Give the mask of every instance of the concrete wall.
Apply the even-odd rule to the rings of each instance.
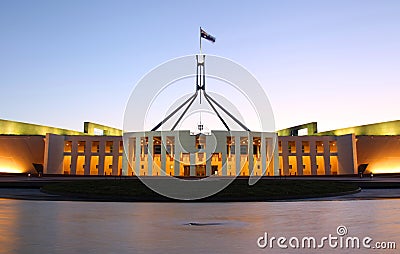
[[[44,174],[62,174],[63,172],[64,144],[65,136],[63,136],[52,134],[47,134],[46,137],[46,141],[44,153]]]
[[[340,136],[336,137],[337,139],[338,152],[339,162],[339,174],[357,174],[357,150],[356,139],[354,134],[350,134],[348,135]]]
[[[0,172],[17,173],[34,173],[36,172],[32,164],[32,163],[43,164],[44,162],[44,156],[43,158],[45,144],[43,136],[16,136],[0,135]]]
[[[373,173],[400,173],[400,136],[357,136],[357,153],[358,165],[363,164],[369,164],[366,170]]]

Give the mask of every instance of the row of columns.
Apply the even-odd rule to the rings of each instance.
[[[78,156],[85,156],[84,171],[84,175],[90,175],[91,157],[94,156],[99,156],[98,169],[98,175],[104,175],[104,162],[106,154],[105,149],[106,141],[99,141],[99,152],[94,155],[91,150],[91,141],[85,141],[85,146],[83,154],[78,152],[78,140],[74,139],[72,140],[71,155],[71,165],[70,174],[76,174]],[[113,147],[111,155],[113,159],[112,164],[112,175],[119,175],[120,173],[118,167],[119,156],[123,155],[119,151],[119,141],[113,141]],[[90,142],[90,145],[86,144]]]
[[[204,152],[207,159],[206,162],[206,175],[209,176],[214,172],[211,172],[211,160],[213,153],[221,153],[222,166],[221,170],[223,176],[227,176],[227,136],[215,136],[207,135],[206,138],[206,148],[198,152]],[[141,150],[141,139],[144,136],[137,136],[134,138],[129,138],[129,157],[132,162],[133,156],[133,149],[135,152],[135,164],[133,169],[136,175],[140,174],[141,164],[140,156]],[[272,151],[274,146],[272,137],[268,142],[266,136],[261,135],[261,148],[262,172],[264,175],[267,170],[267,153],[272,155],[274,151]],[[146,133],[146,137],[148,141],[148,156],[147,165],[148,170],[146,175],[153,175],[152,168],[153,170],[153,159],[152,155],[153,149],[153,138],[161,136],[158,134],[152,135],[152,133]],[[182,153],[186,153],[189,151],[184,151],[180,145],[175,144],[173,153],[175,158],[174,163],[174,176],[180,176],[180,158]],[[234,136],[235,145],[236,167],[236,174],[239,175],[241,170],[241,160],[240,147],[241,145],[240,136]],[[254,168],[253,145],[253,136],[249,135],[247,143],[248,147],[248,161],[249,173],[251,174]],[[166,160],[167,158],[165,145],[165,140],[161,140],[161,174],[163,177],[166,173]],[[190,167],[190,176],[196,176],[196,157],[195,153],[191,152],[189,153]],[[217,140],[217,147],[216,151],[212,150],[211,143],[215,137]],[[179,140],[175,135],[174,140]],[[195,141],[193,141],[193,148],[195,145]],[[268,158],[270,160],[273,158]]]
[[[297,168],[298,175],[303,175],[303,156],[306,154],[302,152],[302,141],[296,141],[296,155],[291,155],[288,150],[288,141],[282,141],[282,151],[283,173],[285,175],[289,175],[289,156],[296,156]],[[330,153],[329,140],[323,140],[323,153],[325,173],[327,175],[331,175],[330,160]],[[310,144],[310,153],[309,153],[311,161],[311,175],[317,175],[317,169],[318,171],[316,159],[317,153],[316,149],[314,149],[316,146],[316,141],[311,139]]]

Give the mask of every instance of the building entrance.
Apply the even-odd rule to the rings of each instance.
[[[190,176],[190,167],[191,166],[188,165],[184,166],[184,176]]]
[[[216,175],[218,175],[218,166],[213,165],[211,168],[212,168],[212,170],[211,174]]]
[[[206,166],[204,165],[196,165],[196,176],[205,176],[206,174]]]

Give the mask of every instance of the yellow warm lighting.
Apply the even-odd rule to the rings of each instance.
[[[367,168],[367,170],[375,174],[395,173],[400,173],[400,157],[391,157],[387,156],[389,157],[384,157],[379,160],[372,162],[371,163]]]
[[[394,173],[400,173],[400,167],[396,167],[398,168],[376,168],[375,170],[375,168],[371,170],[372,173],[377,174]]]
[[[21,168],[18,162],[17,164],[12,157],[2,156],[0,156],[0,173],[23,173],[24,171],[19,168]]]
[[[0,173],[23,173],[23,170],[21,170],[16,168],[4,167],[0,167]]]

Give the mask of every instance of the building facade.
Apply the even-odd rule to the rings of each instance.
[[[208,176],[212,175],[221,176],[234,176],[238,175],[247,176],[251,174],[258,175],[275,175],[274,168],[274,163],[277,162],[277,155],[275,147],[277,137],[276,133],[235,131],[213,131],[208,135],[200,134],[194,135],[187,131],[154,131],[150,132],[140,132],[128,133],[124,135],[128,157],[127,170],[127,175],[156,176],[170,175],[171,176]]]
[[[340,129],[341,135],[333,135],[334,131],[322,133],[317,132],[315,123],[298,126],[274,133],[235,131],[211,131],[210,135],[194,134],[187,131],[158,131],[127,133],[122,138],[120,130],[92,123],[85,123],[85,132],[79,132],[3,120],[0,124],[0,173],[36,173],[33,164],[43,164],[44,174],[71,175],[82,175],[169,176],[203,177],[212,175],[223,176],[237,176],[261,175],[268,176],[337,175],[357,174],[359,165],[367,165],[367,172],[378,173],[400,173],[400,134],[400,121],[372,124],[369,130],[368,125],[348,128],[354,133],[344,133]],[[296,136],[303,127],[310,128],[303,136]],[[395,135],[383,135],[385,130]]]

